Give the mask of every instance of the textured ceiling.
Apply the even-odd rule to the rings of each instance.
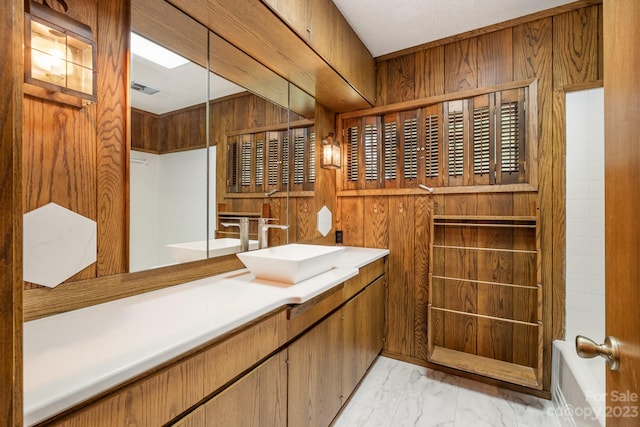
[[[374,57],[386,54],[505,21],[575,1],[576,0],[333,0],[347,20]]]
[[[333,0],[342,13],[374,57],[383,55],[472,30],[569,3],[575,0]],[[131,90],[132,106],[159,114],[202,102],[206,86],[206,72],[200,67],[190,64],[171,70],[167,70],[134,55],[132,62],[132,80],[161,90],[156,95],[147,95]],[[244,89],[217,77],[210,85],[212,99],[239,92]]]

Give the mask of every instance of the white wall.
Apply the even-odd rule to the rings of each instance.
[[[159,156],[143,152],[131,151],[130,159],[147,160],[147,165],[132,161],[130,167],[130,271],[137,271],[156,266],[160,255],[160,248],[158,231],[159,227],[159,188],[157,184],[159,180],[160,167]]]
[[[566,186],[566,341],[573,341],[578,333],[599,342],[603,341],[605,329],[604,234],[604,115],[603,88],[568,93],[566,97],[567,123]]]
[[[177,262],[164,245],[205,240],[214,233],[207,231],[207,204],[206,149],[200,149],[160,155],[132,151],[130,157],[149,160],[147,165],[131,163],[130,196],[131,200],[130,259],[131,272]],[[210,195],[210,205],[215,213],[215,147],[211,147],[210,180],[212,184]],[[214,221],[210,225],[211,231],[215,225]]]

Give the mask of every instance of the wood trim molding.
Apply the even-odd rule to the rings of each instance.
[[[185,264],[178,264],[166,267],[132,273],[126,273],[107,276],[64,284],[52,289],[46,288],[31,289],[24,291],[24,321],[27,321],[135,295],[243,268],[242,264],[235,255],[228,255],[223,257],[189,263],[189,268],[185,268]]]
[[[501,84],[489,87],[478,88],[448,93],[446,94],[423,98],[366,109],[343,113],[338,115],[338,121],[366,116],[370,116],[395,112],[422,107],[443,102],[465,98],[469,98],[493,92],[501,91],[530,86],[534,83],[536,79],[525,80]]]
[[[478,29],[469,31],[452,36],[429,42],[374,58],[377,63],[420,51],[448,44],[454,42],[479,36],[493,32],[509,28],[522,24],[550,17],[589,6],[602,4],[602,0],[580,0],[575,2],[531,14],[505,21]]]
[[[23,206],[22,187],[22,110],[23,88],[23,45],[24,5],[22,0],[5,1],[0,4],[0,45],[4,47],[3,59],[0,63],[0,79],[3,89],[0,93],[0,169],[2,176],[0,180],[0,238],[3,243],[0,248],[0,355],[0,425],[22,426],[23,422],[23,401],[22,304],[23,293],[22,270],[22,210]]]

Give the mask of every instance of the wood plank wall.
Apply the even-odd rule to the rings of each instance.
[[[602,5],[585,2],[570,10],[554,15],[515,24],[509,28],[481,30],[466,38],[458,37],[447,43],[437,43],[398,57],[388,56],[378,62],[377,89],[377,106],[531,78],[538,78],[539,192],[532,194],[512,194],[514,199],[531,199],[541,211],[542,282],[545,287],[543,316],[544,320],[544,390],[550,389],[551,341],[564,335],[564,300],[565,181],[564,90],[597,84],[602,78]],[[453,199],[461,212],[472,214],[476,206],[493,204],[490,194],[430,197],[421,195],[338,197],[338,228],[344,231],[345,245],[388,247],[390,251],[385,352],[425,364],[426,358],[426,324],[428,257],[428,216],[439,206],[448,206]],[[497,214],[506,215],[516,214],[515,208],[502,210]]]
[[[0,45],[3,49],[0,65],[0,152],[0,241],[4,243],[0,247],[0,356],[0,426],[21,426],[23,422],[22,401],[22,296],[22,188],[20,184],[22,179],[22,121],[23,31],[24,10],[22,0],[0,2]]]
[[[53,202],[93,220],[97,221],[98,239],[97,262],[74,275],[68,282],[127,272],[128,266],[128,208],[127,204],[128,182],[127,118],[128,110],[127,90],[129,77],[128,68],[129,0],[100,0],[96,2],[69,0],[69,16],[87,24],[92,28],[97,42],[97,102],[86,107],[79,109],[27,96],[23,100],[23,202],[23,213]],[[27,289],[34,286],[26,284]]]

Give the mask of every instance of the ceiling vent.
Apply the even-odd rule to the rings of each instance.
[[[140,83],[133,81],[131,83],[131,88],[137,91],[144,93],[148,95],[152,95],[159,92],[159,90],[152,88]]]

